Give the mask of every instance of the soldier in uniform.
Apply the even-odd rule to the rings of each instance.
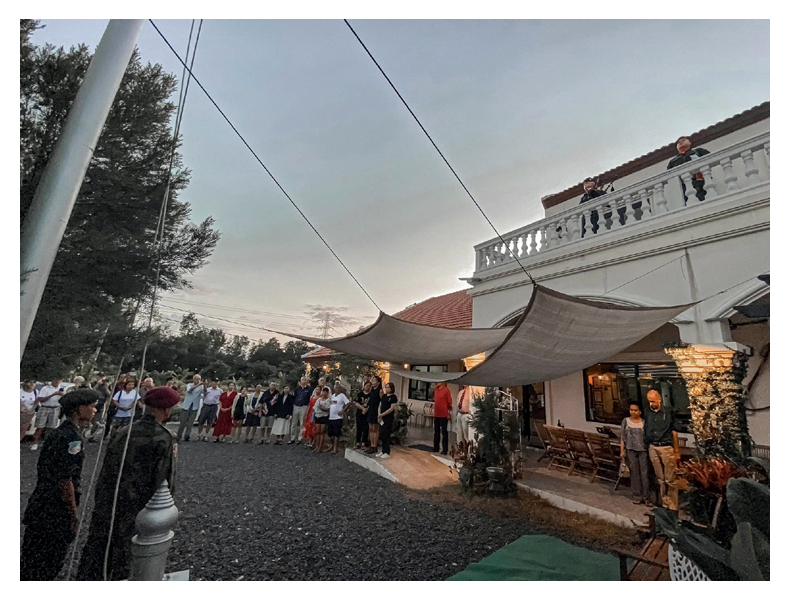
[[[168,480],[170,491],[174,493],[177,452],[176,436],[165,427],[173,408],[180,400],[179,394],[170,387],[158,387],[149,390],[144,399],[146,410],[140,420],[118,430],[111,439],[96,488],[94,508],[89,535],[83,550],[77,576],[81,580],[104,580],[104,561],[110,527],[115,489],[121,464],[123,449],[131,426],[131,431],[120,483],[107,565],[106,580],[120,580],[128,578],[131,555],[131,540],[135,533],[135,518],[154,494],[164,480]]]
[[[80,389],[64,396],[61,402],[65,421],[45,439],[37,467],[37,482],[36,487],[28,502],[22,521],[26,526],[21,551],[20,580],[54,580],[62,569],[69,547],[75,536],[78,524],[77,508],[80,498],[80,484],[84,453],[84,441],[80,429],[92,421],[100,395],[89,389]]]

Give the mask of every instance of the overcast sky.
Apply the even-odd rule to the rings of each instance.
[[[466,21],[357,21],[352,24],[502,233],[543,217],[540,198],[769,99],[769,21]],[[394,313],[412,303],[467,287],[459,278],[473,274],[473,245],[494,235],[415,123],[342,21],[204,21],[194,71],[232,121],[385,312]],[[306,333],[316,333],[304,315],[309,306],[342,307],[352,321],[336,324],[332,335],[344,334],[373,321],[377,311],[291,206],[197,87],[191,87],[182,126],[184,162],[194,174],[182,199],[192,203],[194,221],[213,215],[223,236],[209,264],[192,278],[194,289],[165,304],[231,320]],[[108,21],[45,21],[34,42],[69,46],[84,42],[94,49]],[[148,23],[138,42],[143,61],[159,62],[180,77],[182,67]],[[191,21],[162,21],[157,24],[183,56]],[[268,333],[199,316],[202,322],[257,339]],[[178,320],[180,312],[164,308],[162,314]]]

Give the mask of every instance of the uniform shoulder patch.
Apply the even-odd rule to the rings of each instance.
[[[70,442],[68,446],[68,450],[69,454],[75,455],[82,451],[82,442],[78,440]]]

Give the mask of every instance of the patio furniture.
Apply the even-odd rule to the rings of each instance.
[[[620,563],[620,581],[666,581],[670,580],[669,563],[669,539],[657,533],[654,516],[648,512],[649,528],[649,537],[638,554],[624,549],[614,549],[614,553],[618,556]]]
[[[573,457],[567,444],[565,437],[565,428],[546,425],[544,427],[549,437],[550,443],[549,449],[550,457],[550,461],[548,467],[549,471],[557,462],[557,469],[563,468],[570,469],[573,464]]]
[[[551,441],[548,433],[545,428],[545,421],[533,420],[535,428],[538,435],[538,438],[544,451],[542,455],[538,459],[538,463],[545,458],[551,458]]]
[[[568,473],[569,476],[573,474],[576,469],[589,471],[593,473],[593,482],[597,469],[596,460],[589,446],[584,432],[572,429],[565,429],[565,438],[572,457],[573,461]]]
[[[766,445],[753,445],[751,455],[754,457],[759,458],[770,459],[770,446]]]
[[[615,482],[615,490],[617,490],[621,478],[619,474],[620,461],[619,457],[613,451],[609,438],[596,433],[586,433],[586,438],[595,462],[595,468],[590,482],[594,482],[597,477]]]

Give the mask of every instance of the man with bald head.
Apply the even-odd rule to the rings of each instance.
[[[677,499],[676,474],[677,464],[680,457],[678,434],[676,428],[674,409],[663,399],[659,391],[651,390],[647,395],[649,406],[644,412],[644,428],[645,442],[648,446],[648,453],[659,484],[659,492],[661,504],[671,510],[678,510]]]

